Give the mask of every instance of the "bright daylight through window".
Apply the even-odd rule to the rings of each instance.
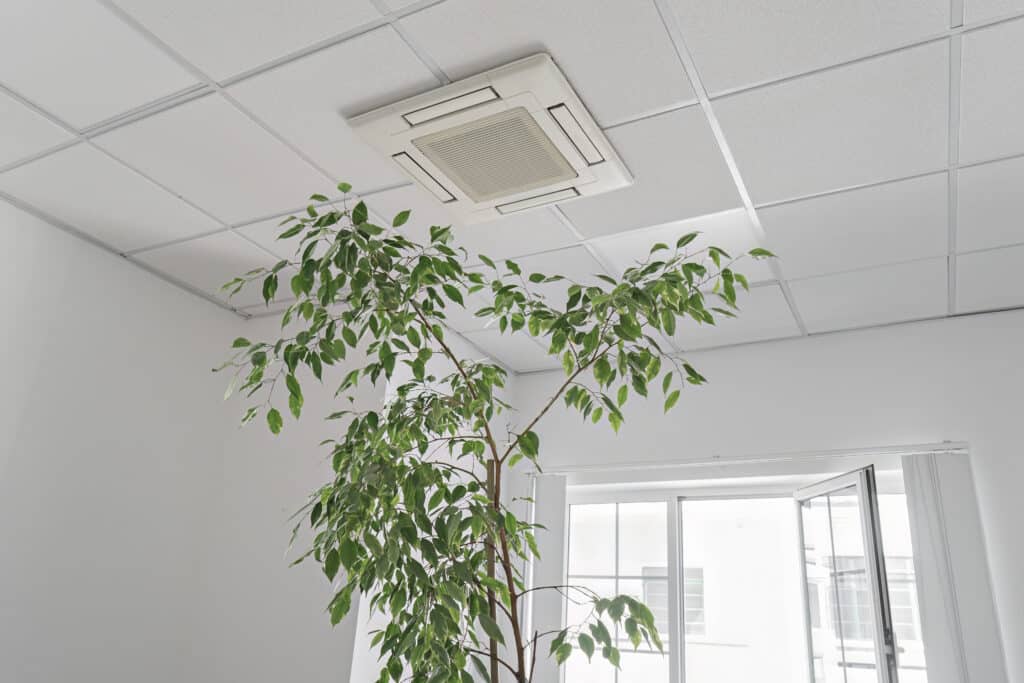
[[[797,504],[791,497],[703,498],[666,498],[652,502],[623,502],[610,492],[607,502],[584,502],[569,505],[568,581],[605,595],[627,593],[645,601],[655,613],[666,647],[666,655],[634,650],[623,634],[615,634],[623,651],[621,670],[617,671],[604,662],[575,656],[566,663],[564,683],[808,683],[864,683],[877,680],[873,653],[873,609],[855,509],[833,495],[831,517],[816,515],[816,507],[804,508],[804,535],[807,590],[804,594]],[[901,493],[878,496],[893,627],[897,643],[899,683],[926,683],[919,610],[905,496]],[[584,621],[588,608],[571,594],[566,599],[566,625]],[[678,546],[669,528],[678,512]],[[671,609],[672,596],[679,595],[678,609]],[[671,642],[670,633],[684,642]],[[673,577],[670,566],[680,567]],[[680,672],[671,671],[678,660]],[[827,544],[811,539],[828,538]]]

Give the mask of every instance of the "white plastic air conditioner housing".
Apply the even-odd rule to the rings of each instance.
[[[617,189],[632,184],[631,175],[552,59],[547,54],[538,54],[356,117],[348,122],[365,141],[399,165],[405,173],[466,223],[487,221],[511,213]]]

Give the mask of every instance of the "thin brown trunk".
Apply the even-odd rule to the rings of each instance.
[[[499,683],[499,677],[498,646],[497,641],[492,638],[489,641],[490,667],[490,683]],[[487,466],[487,474],[486,483],[488,497],[494,500],[495,490],[495,464],[492,460]],[[493,543],[489,543],[487,547],[487,573],[490,578],[496,578],[496,568],[495,553]],[[497,614],[496,599],[493,589],[488,588],[487,594],[489,615],[493,621],[497,622]]]
[[[512,562],[504,526],[499,523],[499,538],[501,546],[501,553],[500,558],[506,583],[510,597],[510,612],[509,617],[513,633],[517,667],[516,678],[519,683],[525,683],[526,672],[525,661],[525,652],[519,620],[518,607],[518,596],[516,592]],[[501,470],[502,464],[500,459],[495,458],[489,469],[493,472],[493,504],[496,510],[500,510],[501,488]]]

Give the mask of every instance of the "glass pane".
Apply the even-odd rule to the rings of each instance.
[[[659,633],[667,653],[669,638],[669,610],[668,583],[667,579],[654,578],[641,580],[627,579],[619,579],[618,593],[629,595],[644,603],[652,610]],[[625,632],[619,632],[618,636],[620,648],[631,650],[634,649]],[[639,651],[649,651],[653,649],[644,642],[639,646]]]
[[[564,683],[615,683],[615,668],[602,657],[599,652],[595,653],[592,661],[588,662],[587,657],[577,650],[569,657],[564,666]]]
[[[620,576],[667,576],[667,518],[666,503],[662,502],[626,503],[619,505],[619,568],[618,572]]]
[[[573,627],[589,621],[593,608],[593,603],[589,597],[595,592],[599,597],[613,597],[616,593],[615,579],[588,579],[576,578],[569,576],[568,585],[576,587],[565,590],[566,600],[566,626]]]
[[[830,571],[833,561],[828,497],[821,497],[802,503],[802,513],[804,540],[804,557],[808,591],[808,608],[812,611],[810,615],[812,638],[812,658],[815,683],[845,683],[845,671],[839,664],[842,658],[842,643],[833,614],[835,593]]]
[[[817,599],[809,596],[809,607],[819,612],[811,615],[812,631],[812,658],[816,683],[877,683],[879,672],[874,640],[876,630],[874,604],[875,593],[869,572],[862,527],[861,503],[855,486],[804,502],[802,507],[804,527],[805,557],[809,594],[817,593]]]
[[[924,647],[921,636],[920,613],[906,499],[904,494],[878,495],[880,524],[882,533],[892,617],[898,655],[898,671],[900,683],[927,683],[927,674]]]
[[[569,534],[568,573],[572,575],[592,575],[615,576],[615,504],[585,504],[570,506]]]
[[[669,658],[667,654],[634,652],[630,651],[622,651],[620,663],[621,669],[618,675],[618,683],[669,683]]]
[[[682,501],[682,580],[686,683],[792,683],[805,680],[805,618],[802,609],[797,521],[794,502],[790,498],[764,499],[690,500]]]

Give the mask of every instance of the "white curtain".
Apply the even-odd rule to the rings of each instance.
[[[924,454],[903,456],[903,473],[910,518],[929,683],[1008,683],[1005,660],[994,604],[986,550],[969,458],[962,454]]]

